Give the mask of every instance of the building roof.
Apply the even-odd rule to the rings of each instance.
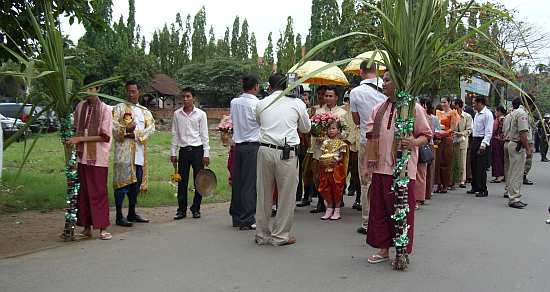
[[[180,88],[176,81],[167,75],[165,74],[154,74],[152,82],[151,87],[156,91],[164,95],[168,95],[175,96],[179,94],[181,89]]]

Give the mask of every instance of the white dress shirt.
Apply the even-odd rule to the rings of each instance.
[[[230,106],[230,114],[233,125],[233,140],[236,144],[246,142],[258,142],[260,138],[260,127],[256,117],[256,107],[259,101],[257,97],[251,94],[244,93],[232,100]]]
[[[193,107],[193,110],[188,114],[184,112],[182,107],[174,112],[174,116],[172,122],[172,141],[171,156],[177,156],[178,147],[199,146],[203,145],[204,153],[203,157],[209,157],[209,142],[207,118],[206,113],[197,107]]]
[[[483,138],[482,145],[489,146],[492,136],[493,125],[493,121],[494,121],[492,112],[485,106],[482,110],[475,115],[473,125],[473,137]]]
[[[387,100],[386,96],[368,85],[367,83],[373,84],[381,88],[383,81],[377,77],[372,79],[366,79],[361,82],[359,86],[355,87],[350,94],[350,101],[351,111],[359,114],[360,120],[360,144],[367,144],[366,133],[367,124],[374,107],[378,104]]]
[[[132,105],[133,118],[136,125],[136,130],[143,131],[144,131],[145,127],[145,118],[141,109],[134,105]],[[135,161],[133,162],[137,165],[143,166],[144,164],[144,145],[138,141],[138,138],[136,138]]]
[[[308,133],[311,128],[311,124],[306,106],[303,101],[297,98],[283,97],[278,100],[270,106],[269,106],[283,91],[276,91],[259,102],[257,108],[256,113],[260,126],[260,142],[279,146],[283,146],[285,142],[285,137],[287,143],[292,146],[298,145],[300,141],[298,130],[303,133]]]

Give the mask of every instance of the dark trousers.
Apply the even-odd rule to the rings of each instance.
[[[137,182],[115,190],[114,192],[116,211],[116,216],[117,220],[123,218],[122,212],[122,208],[125,195],[129,196],[128,197],[128,217],[135,217],[136,213],[135,210],[137,203],[137,198],[139,194],[141,186],[143,175],[143,168],[139,165],[135,165],[135,171]]]
[[[203,159],[204,151],[202,146],[191,147],[183,147],[179,149],[178,166],[178,171],[182,179],[178,184],[178,212],[186,212],[188,199],[188,187],[190,171],[191,166],[193,170],[193,178],[196,178],[199,171],[203,169]],[[192,213],[200,211],[200,208],[202,197],[195,187],[195,192],[192,205],[190,209]]]
[[[486,183],[487,179],[487,171],[491,162],[489,158],[491,154],[490,148],[488,145],[483,153],[479,153],[480,148],[483,138],[478,137],[474,137],[472,144],[471,162],[472,174],[472,190],[478,192],[487,192],[487,187]]]
[[[547,159],[548,147],[548,140],[544,138],[542,138],[540,144],[540,146],[541,160],[545,160]]]
[[[253,144],[237,144],[235,147],[235,153],[232,178],[232,194],[230,208],[229,212],[232,217],[233,225],[236,226],[249,226],[255,223],[256,203],[257,194],[256,189],[257,165],[257,155],[259,147],[258,143]]]
[[[296,202],[301,201],[304,194],[304,186],[303,181],[304,169],[305,155],[306,157],[307,148],[304,146],[300,145],[297,154],[298,154],[299,170],[298,184],[296,194]]]
[[[351,175],[348,189],[348,193],[355,193],[356,197],[355,202],[360,203],[361,193],[361,188],[359,172],[358,161],[358,152],[355,152],[351,151],[349,156],[348,173]]]

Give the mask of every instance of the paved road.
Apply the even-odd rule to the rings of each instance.
[[[461,190],[444,195],[438,195],[418,213],[416,224],[415,252],[408,272],[394,272],[388,264],[369,265],[365,258],[375,250],[366,246],[364,238],[354,232],[360,218],[357,212],[346,208],[342,221],[326,223],[319,220],[304,209],[297,209],[295,231],[298,241],[296,245],[284,247],[256,246],[252,240],[252,233],[233,229],[225,212],[214,213],[199,220],[188,219],[180,222],[160,225],[144,225],[109,242],[90,241],[0,261],[0,291],[260,291],[500,291],[550,291],[550,225],[544,224],[550,199],[550,164],[535,163],[532,177],[538,184],[526,188],[525,201],[530,204],[526,210],[508,209],[502,196],[502,185],[491,185],[490,198],[474,198]]]

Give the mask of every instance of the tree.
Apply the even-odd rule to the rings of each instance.
[[[76,20],[80,22],[85,23],[97,30],[104,30],[108,24],[102,16],[105,11],[98,11],[100,7],[107,6],[106,3],[110,4],[111,0],[77,0],[73,1],[61,0],[53,0],[49,1],[41,0],[34,1],[22,0],[4,0],[0,6],[0,43],[5,44],[12,50],[18,51],[20,49],[26,52],[30,52],[33,48],[33,45],[38,37],[33,30],[27,29],[32,26],[26,12],[26,4],[31,10],[39,23],[44,23],[46,6],[48,5],[57,25],[59,23],[56,16],[65,15],[71,24]],[[3,50],[0,53],[0,61],[14,57]],[[9,42],[7,36],[9,36]]]
[[[206,13],[204,5],[199,11],[194,18],[193,24],[192,45],[192,61],[195,63],[204,63],[206,60],[206,56],[205,52],[207,47],[207,40],[205,31],[206,21]]]
[[[251,60],[255,63],[259,62],[258,61],[258,60],[257,41],[254,32],[251,33],[250,44],[250,48]]]
[[[218,40],[217,48],[219,52],[219,56],[225,57],[229,57],[231,56],[230,39],[230,32],[229,27],[226,27],[226,29],[223,40]]]
[[[303,50],[301,35],[298,33],[296,37],[295,46],[296,50],[294,56],[295,54],[295,63],[297,63],[302,57],[302,48]]]
[[[231,45],[231,56],[236,57],[240,56],[239,55],[240,50],[239,45],[239,37],[240,37],[239,33],[240,25],[240,21],[238,16],[236,16],[235,20],[234,20],[232,32]]]
[[[341,35],[356,31],[358,27],[357,22],[358,19],[356,11],[356,0],[345,0],[342,2],[341,13],[341,21],[339,25],[339,34]],[[354,46],[354,39],[349,38],[344,40],[338,45],[337,50],[337,54],[338,58],[352,57],[358,54],[351,55],[351,51]]]
[[[127,31],[129,38],[128,40],[130,45],[134,44],[134,33],[136,28],[135,15],[136,12],[135,7],[135,0],[130,0],[128,1],[129,5],[129,13],[127,23]],[[138,40],[139,42],[139,37]]]
[[[312,4],[311,25],[309,34],[310,38],[309,49],[326,40],[336,37],[339,32],[340,17],[338,4],[336,0],[313,0]],[[335,57],[335,47],[332,46],[318,55],[317,59],[328,61],[332,61]]]
[[[217,52],[216,51],[216,41],[215,37],[214,30],[213,26],[210,27],[209,35],[209,39],[207,53],[207,57],[210,58],[215,56]]]
[[[190,64],[182,67],[178,72],[176,79],[179,83],[191,86],[196,90],[199,103],[214,107],[228,107],[231,99],[242,91],[241,77],[245,74],[258,74],[258,68],[256,64],[249,61],[243,61],[232,58],[213,58],[207,60],[202,64]]]
[[[278,66],[278,71],[286,73],[296,62],[296,58],[295,53],[296,53],[295,38],[293,30],[293,19],[289,16],[287,19],[287,24],[285,30],[284,35],[278,44],[278,58],[277,62]]]
[[[264,50],[262,67],[261,70],[261,77],[264,81],[265,80],[270,76],[273,70],[274,61],[273,48],[274,50],[271,31],[268,36],[268,43],[265,50]]]
[[[239,58],[243,60],[247,60],[249,57],[249,38],[248,27],[248,23],[246,19],[245,18],[242,24],[241,33],[239,40],[238,49],[239,52],[238,57]]]

